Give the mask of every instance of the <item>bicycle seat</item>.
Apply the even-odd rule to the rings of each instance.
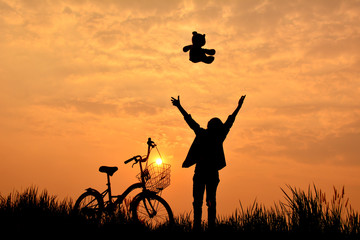
[[[111,167],[105,166],[101,166],[99,169],[100,172],[106,173],[111,176],[118,170],[118,167]]]

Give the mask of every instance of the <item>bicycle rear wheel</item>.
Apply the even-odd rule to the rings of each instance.
[[[77,199],[77,200],[74,206],[74,209],[76,213],[82,217],[83,217],[88,221],[93,223],[97,223],[101,220],[101,216],[104,209],[104,203],[100,193],[92,191],[88,191],[84,193]]]
[[[170,226],[174,223],[174,219],[172,211],[168,203],[164,199],[157,195],[152,193],[141,193],[138,198],[136,196],[132,205],[132,214],[134,221],[144,224],[152,229],[160,227],[165,225]]]

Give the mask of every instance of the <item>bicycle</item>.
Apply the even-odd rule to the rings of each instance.
[[[166,187],[170,185],[170,164],[158,163],[153,163],[147,166],[151,150],[156,147],[161,160],[161,155],[155,143],[149,137],[147,143],[148,147],[147,155],[143,157],[139,155],[133,157],[123,162],[127,164],[134,161],[132,168],[135,164],[139,164],[140,172],[137,176],[139,182],[131,185],[120,195],[113,196],[111,190],[110,177],[119,169],[116,167],[100,166],[99,171],[107,174],[107,189],[101,193],[93,188],[87,188],[85,192],[78,198],[74,206],[74,210],[80,215],[93,222],[100,222],[104,213],[115,213],[117,207],[121,205],[130,192],[136,189],[143,189],[140,193],[136,195],[130,203],[130,211],[133,222],[145,224],[151,228],[155,228],[165,224],[170,225],[174,224],[174,219],[172,211],[168,203],[159,195]],[[147,163],[144,169],[142,163]],[[108,195],[108,200],[105,200],[106,195]]]

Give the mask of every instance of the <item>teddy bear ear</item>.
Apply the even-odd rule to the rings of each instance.
[[[192,34],[194,35],[199,34],[195,31],[193,31]]]

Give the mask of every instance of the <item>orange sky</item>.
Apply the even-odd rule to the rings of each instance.
[[[172,185],[162,193],[176,214],[191,211],[193,169],[182,169],[181,165],[194,136],[177,110],[171,105],[170,97],[180,95],[184,107],[204,128],[209,119],[216,116],[224,120],[234,109],[240,96],[246,94],[247,98],[224,144],[228,166],[220,172],[221,180],[218,191],[218,214],[231,214],[239,205],[239,200],[247,207],[255,198],[268,206],[284,198],[280,188],[287,184],[303,188],[313,183],[331,195],[333,185],[339,188],[343,185],[353,207],[360,209],[360,76],[360,1],[309,1],[166,1],[120,1],[116,0],[80,1],[0,0],[0,192],[5,195],[14,189],[21,190],[33,184],[59,196],[76,198],[86,187],[105,188],[105,175],[97,171],[100,165],[118,166],[119,170],[112,179],[114,193],[120,193],[135,180],[137,169],[123,164],[124,160],[134,155],[146,153],[146,139],[152,136],[166,160],[172,167]],[[211,65],[191,63],[181,47],[191,44],[191,34],[194,30],[207,35],[206,47],[216,49],[215,61]]]

